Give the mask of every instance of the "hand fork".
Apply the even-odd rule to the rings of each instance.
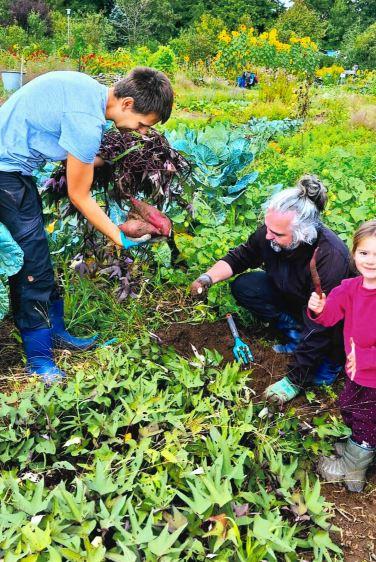
[[[237,362],[241,362],[245,365],[248,365],[255,360],[249,346],[243,341],[240,337],[233,318],[231,314],[227,314],[226,317],[231,333],[234,339],[233,354]]]

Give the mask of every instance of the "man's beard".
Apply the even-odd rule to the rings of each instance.
[[[292,242],[290,245],[286,246],[282,246],[273,240],[270,240],[270,244],[272,248],[275,252],[280,252],[283,250],[290,251],[295,249],[299,246],[299,242]]]

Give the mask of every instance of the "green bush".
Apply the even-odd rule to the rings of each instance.
[[[150,56],[148,60],[148,65],[167,74],[168,76],[173,77],[177,70],[176,56],[170,46],[160,46],[157,51]]]
[[[376,69],[376,21],[360,34],[348,38],[348,42],[344,47],[343,54],[346,58],[347,64],[358,64],[361,68],[372,69]]]

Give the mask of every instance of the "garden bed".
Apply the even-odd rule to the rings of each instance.
[[[344,550],[346,562],[371,562],[376,560],[375,535],[376,511],[376,470],[372,471],[365,493],[359,494],[350,493],[341,485],[323,485],[322,491],[328,501],[334,502],[336,508],[333,523],[341,528],[341,535],[334,533],[333,538]],[[194,354],[193,345],[199,354],[204,348],[217,350],[224,357],[224,363],[233,360],[232,351],[232,341],[226,321],[222,320],[214,323],[191,324],[187,323],[175,323],[156,333],[162,345],[172,345],[181,355],[188,357]],[[254,327],[247,329],[240,327],[239,331],[242,338],[248,342],[256,359],[250,378],[250,387],[255,393],[253,402],[262,401],[262,393],[267,385],[281,377],[286,372],[288,356],[276,354],[271,348],[271,339],[273,335],[270,331],[265,339],[265,329]],[[3,384],[8,373],[25,373],[21,359],[21,349],[12,335],[14,327],[10,319],[7,319],[0,324],[0,338],[1,350],[0,371]],[[303,395],[294,401],[297,416],[304,422],[310,423],[313,417],[327,411],[338,414],[333,400],[323,391],[316,391],[316,399],[310,404]],[[335,391],[339,391],[341,383],[339,383]]]
[[[341,528],[341,537],[335,536],[337,541],[344,550],[346,562],[368,562],[376,561],[376,469],[371,470],[369,477],[369,483],[364,493],[360,494],[352,493],[340,484],[336,485],[323,484],[322,491],[327,500],[335,505],[335,516],[333,523]],[[224,362],[233,361],[232,348],[233,343],[226,320],[210,324],[206,323],[198,324],[177,323],[169,326],[166,330],[162,330],[157,334],[164,345],[172,345],[181,355],[188,357],[193,354],[193,346],[198,352],[202,352],[204,348],[217,350],[224,358]],[[262,400],[262,392],[268,385],[282,377],[286,372],[288,361],[288,356],[275,353],[272,349],[271,342],[265,339],[265,330],[255,327],[247,329],[239,327],[240,336],[250,345],[255,361],[250,380],[250,387],[255,392],[254,401]],[[303,421],[310,423],[313,417],[321,412],[329,411],[338,415],[335,403],[329,399],[325,392],[316,391],[319,403],[315,401],[314,406],[308,403],[304,395],[298,397],[294,402],[296,413]],[[336,392],[340,391],[341,381],[336,386]],[[270,338],[274,335],[269,333]]]

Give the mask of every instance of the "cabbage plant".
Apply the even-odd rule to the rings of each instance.
[[[14,275],[21,269],[23,262],[23,253],[21,249],[15,241],[6,227],[0,222],[0,320],[4,317],[8,310],[9,306],[8,292],[3,282],[5,278]]]

